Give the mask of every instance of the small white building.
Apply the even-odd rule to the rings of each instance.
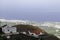
[[[16,27],[12,27],[6,26],[4,27],[2,27],[2,32],[6,33],[4,34],[12,33],[16,33],[17,32],[17,28]]]

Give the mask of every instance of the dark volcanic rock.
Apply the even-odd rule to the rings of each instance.
[[[31,36],[26,35],[22,34],[18,34],[20,35],[11,35],[11,37],[12,38],[8,39],[5,37],[4,36],[4,40],[60,40],[60,39],[55,36],[50,34],[48,35],[42,35],[38,38]]]

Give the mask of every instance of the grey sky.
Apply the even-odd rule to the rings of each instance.
[[[60,0],[0,0],[0,18],[13,19],[19,19],[26,20],[39,21],[60,21],[60,17],[59,19],[60,15]]]

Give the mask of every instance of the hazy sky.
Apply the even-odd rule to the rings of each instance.
[[[39,21],[60,21],[60,0],[0,0],[0,18],[13,19],[17,19],[26,20]]]

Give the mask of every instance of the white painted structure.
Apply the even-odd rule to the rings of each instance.
[[[30,33],[32,32],[28,31],[30,36],[38,37],[39,36],[34,33]]]
[[[7,27],[2,27],[2,32],[6,33],[4,34],[12,33],[16,33],[17,31],[16,27],[12,27],[6,26]]]

